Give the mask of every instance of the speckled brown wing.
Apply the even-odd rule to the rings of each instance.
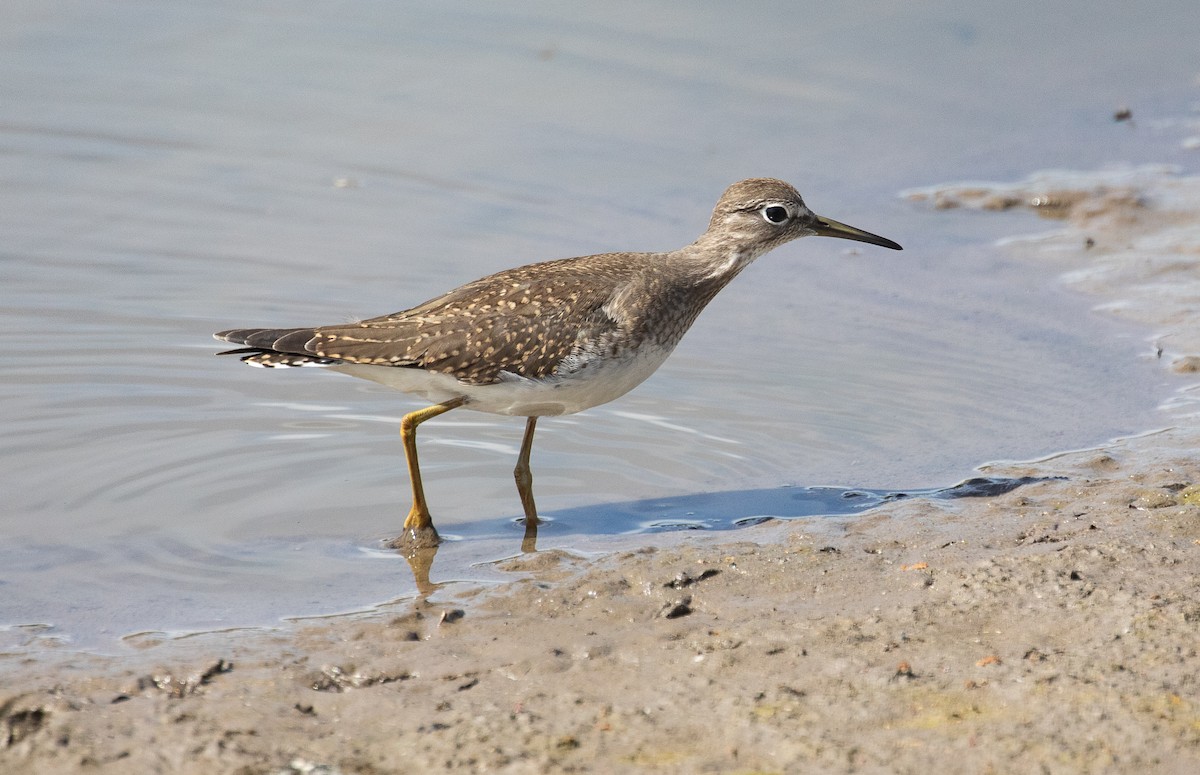
[[[551,375],[563,360],[579,350],[582,342],[592,342],[621,325],[604,307],[629,278],[628,265],[622,273],[608,255],[556,261],[507,270],[468,284],[409,310],[344,326],[317,328],[304,349],[315,355],[354,362],[384,365],[407,365],[449,374],[468,384],[489,384],[499,381],[503,371],[534,379]]]
[[[350,324],[298,329],[238,330],[219,333],[217,337],[246,346],[246,359],[261,365],[304,365],[296,360],[322,365],[341,362],[400,367],[413,367],[449,374],[468,384],[491,384],[500,380],[503,371],[534,379],[552,374],[562,361],[585,345],[607,340],[622,324],[605,306],[630,281],[629,254],[606,254],[526,266],[501,272],[463,286],[408,310]]]

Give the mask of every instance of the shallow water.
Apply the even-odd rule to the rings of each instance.
[[[895,196],[901,189],[948,179],[1014,177],[1045,166],[1095,167],[1111,161],[1196,163],[1173,131],[1139,117],[1182,114],[1194,99],[1194,2],[1166,4],[1153,16],[1118,3],[994,9],[932,3],[810,10],[781,6],[750,13],[658,4],[654,11],[538,5],[356,4],[351,10],[209,3],[202,6],[10,2],[0,40],[7,95],[0,105],[2,416],[0,621],[10,645],[51,641],[102,648],[130,632],[268,625],[284,617],[359,609],[415,591],[408,565],[377,547],[397,531],[408,497],[396,423],[419,403],[368,384],[310,370],[265,373],[213,355],[212,331],[237,325],[300,325],[352,319],[407,307],[472,278],[516,263],[609,250],[675,248],[696,238],[724,185],[754,174],[793,181],[816,211],[901,241],[905,253],[810,239],[774,251],[721,294],[660,373],[620,402],[540,424],[534,462],[539,507],[553,519],[539,541],[580,550],[612,545],[614,535],[652,529],[654,504],[673,503],[704,526],[762,515],[754,496],[735,501],[718,493],[751,490],[777,503],[778,488],[916,489],[951,485],[987,459],[1033,457],[1159,426],[1157,407],[1174,386],[1149,360],[1148,332],[1093,313],[1058,281],[1059,267],[1015,262],[993,246],[995,238],[1037,226],[1033,217],[928,212]],[[445,533],[465,537],[438,556],[444,579],[493,579],[483,562],[520,549],[511,474],[522,423],[460,410],[422,428],[422,464],[436,519]],[[1113,123],[1112,110],[1134,104],[1136,126]]]

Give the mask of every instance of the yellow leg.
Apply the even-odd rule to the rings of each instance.
[[[419,466],[416,442],[416,427],[425,421],[463,405],[467,399],[460,397],[410,413],[402,418],[401,431],[413,494],[413,504],[404,523],[404,531],[425,530],[433,528],[432,519],[425,499]]]
[[[537,417],[532,416],[527,418],[527,424],[514,474],[518,491],[525,514],[527,526],[538,524],[539,520],[536,510],[532,488],[532,476],[529,461]]]

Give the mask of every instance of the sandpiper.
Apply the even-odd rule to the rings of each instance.
[[[710,300],[757,257],[793,239],[813,235],[848,239],[899,250],[896,242],[812,213],[792,186],[779,180],[760,178],[735,183],[719,198],[706,231],[692,244],[672,252],[599,254],[526,265],[482,278],[407,310],[354,323],[283,329],[251,328],[222,331],[215,338],[244,346],[221,354],[241,354],[243,362],[262,367],[321,366],[426,398],[432,405],[405,415],[400,425],[414,500],[404,524],[405,534],[425,544],[437,537],[423,491],[416,445],[417,425],[457,407],[528,418],[514,474],[527,523],[537,524],[529,460],[537,418],[578,412],[617,399],[649,377],[665,360]]]

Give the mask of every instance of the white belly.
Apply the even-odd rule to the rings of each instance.
[[[359,378],[373,381],[399,391],[420,396],[435,404],[459,397],[467,397],[465,408],[496,414],[520,416],[549,416],[575,413],[616,399],[635,387],[657,370],[671,352],[671,348],[642,347],[634,354],[618,360],[589,359],[583,368],[541,380],[534,380],[506,373],[500,382],[487,385],[463,384],[450,375],[413,368],[355,364],[330,365],[330,369]]]

